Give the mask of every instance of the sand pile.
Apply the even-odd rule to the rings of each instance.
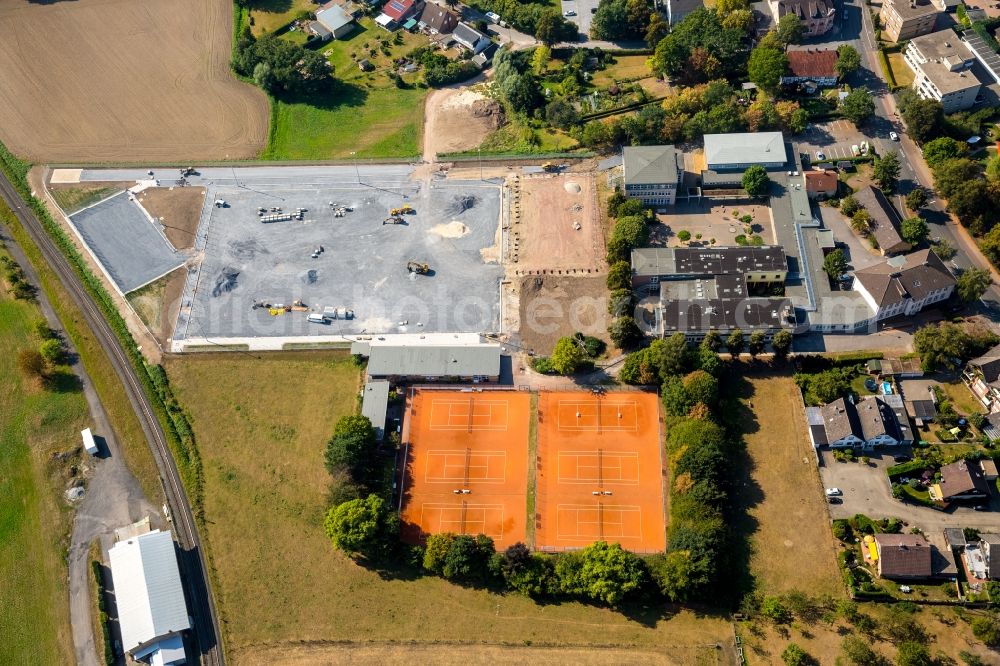
[[[463,223],[457,221],[453,221],[448,223],[436,225],[430,229],[430,233],[436,234],[444,238],[459,238],[469,233],[469,228]]]

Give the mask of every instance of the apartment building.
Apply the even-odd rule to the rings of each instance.
[[[932,32],[935,26],[940,10],[927,0],[884,0],[879,15],[883,36],[892,42],[899,42]]]
[[[948,29],[912,38],[904,52],[904,59],[914,74],[913,88],[921,98],[941,101],[945,114],[970,108],[974,103],[982,85],[970,70],[976,56],[952,30]]]

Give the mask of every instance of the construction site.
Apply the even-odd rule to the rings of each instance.
[[[268,339],[427,332],[496,332],[500,330],[501,187],[497,182],[433,178],[417,181],[410,166],[289,167],[174,169],[77,170],[78,182],[121,182],[125,188],[149,180],[159,187],[204,187],[205,194],[177,318],[169,344],[172,351],[183,351],[187,345],[243,345],[264,337]],[[86,235],[87,247],[103,264],[115,266],[114,279],[124,293],[132,284],[143,284],[150,270],[127,260],[127,244],[116,242],[113,228],[102,235]],[[134,278],[126,273],[133,268],[145,274]],[[100,225],[100,208],[90,215]]]

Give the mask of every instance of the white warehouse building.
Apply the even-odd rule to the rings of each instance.
[[[117,542],[108,552],[117,605],[123,648],[133,659],[157,666],[176,666],[187,662],[181,633],[191,627],[187,610],[171,533],[155,530]]]

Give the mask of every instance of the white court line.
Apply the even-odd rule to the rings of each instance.
[[[467,504],[465,508],[466,512],[465,531],[461,530],[462,524],[461,515],[462,507],[453,504],[433,503],[422,503],[420,525],[427,526],[428,522],[425,518],[429,509],[431,514],[437,511],[437,528],[429,530],[433,533],[448,532],[462,533],[470,535],[485,534],[495,539],[502,539],[503,535],[504,514],[504,504]],[[491,533],[485,531],[489,511],[499,512],[499,519],[500,531]],[[470,518],[470,514],[479,514],[479,518]],[[480,525],[478,529],[470,529],[470,525]],[[446,520],[446,513],[454,516]]]
[[[598,427],[597,421],[598,415],[597,410],[590,411],[585,409],[600,405],[602,418],[608,408],[617,407],[617,413],[624,415],[631,409],[632,422],[629,426],[620,418],[612,418],[612,424],[607,423],[603,418],[600,426],[602,431],[639,431],[637,402],[633,401],[564,401],[560,400],[557,407],[557,429],[561,431],[596,431]],[[563,425],[564,406],[569,406],[574,421],[573,425]],[[579,425],[580,419],[593,420],[593,425]],[[581,417],[576,417],[577,412],[581,413]]]
[[[603,535],[597,520],[598,510],[597,505],[559,504],[557,508],[557,539],[577,539],[592,540],[601,536],[625,539],[640,539],[642,534],[625,534],[625,527],[626,523],[625,518],[626,514],[638,514],[638,525],[642,524],[641,507],[636,505],[603,505]],[[575,519],[571,522],[576,529],[572,534],[569,530],[563,531],[563,514],[567,515],[571,512],[575,513]],[[580,528],[585,525],[594,526],[593,532],[586,534],[581,534]],[[593,520],[580,520],[580,513],[593,513]],[[617,512],[617,520],[613,520],[608,512]],[[618,527],[615,534],[609,533],[609,527]]]
[[[429,424],[429,429],[433,431],[446,431],[469,430],[468,401],[442,400],[432,400]],[[472,431],[507,431],[509,422],[509,401],[478,400],[473,403],[472,426]],[[438,405],[447,406],[447,424],[436,423],[440,420],[435,418],[435,411]],[[489,415],[489,423],[484,425],[475,423],[476,419],[486,415]],[[489,409],[487,414],[477,413],[475,408],[479,405],[487,405]],[[455,406],[461,406],[466,408],[465,413],[457,414],[452,411]],[[502,424],[498,418],[494,424],[494,417],[498,412],[502,413]],[[494,410],[494,407],[502,407],[502,410]],[[453,422],[457,415],[459,423]]]
[[[592,484],[597,483],[596,464],[597,453],[593,451],[560,451],[558,455],[557,472],[557,479],[560,484]],[[639,469],[639,452],[610,452],[606,451],[602,453],[603,480],[604,484],[629,485],[639,485],[638,473]],[[570,457],[576,458],[576,469],[578,473],[575,478],[569,476],[563,477],[562,472],[563,467],[562,462],[565,457],[568,461]],[[625,459],[634,460],[635,470],[635,478],[623,479],[621,472],[624,467],[621,463]],[[596,472],[593,477],[585,478],[579,475],[580,468],[592,469]],[[580,465],[580,459],[588,457],[593,458],[595,463],[587,465]],[[618,478],[609,478],[608,471],[619,470]],[[617,459],[619,465],[613,466],[607,464],[609,458]]]
[[[431,450],[426,452],[427,465],[424,483],[457,482],[464,482],[465,478],[464,470],[467,452],[463,450]],[[491,459],[496,458],[503,460],[502,468],[503,472],[503,477],[498,479],[490,478],[485,479],[473,478],[471,474],[468,482],[506,484],[507,456],[507,451],[475,451],[469,454],[470,461],[469,470],[485,468],[489,472]],[[463,472],[455,477],[447,476],[431,477],[430,463],[431,457],[445,457],[444,468],[459,468]],[[472,464],[478,457],[486,459],[486,464]],[[458,462],[451,462],[453,458]]]

